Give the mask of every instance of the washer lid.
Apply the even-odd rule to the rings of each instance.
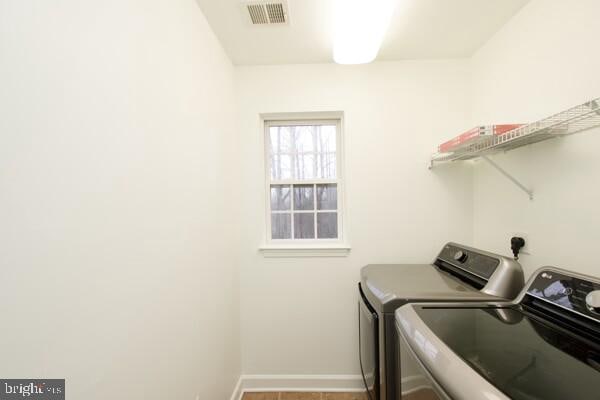
[[[463,361],[463,368],[470,368],[511,399],[518,400],[544,399],[549,400],[580,399],[600,399],[600,342],[591,342],[522,312],[517,308],[501,308],[493,307],[481,308],[465,306],[455,307],[440,305],[412,305],[404,308],[411,308],[427,328],[417,332],[401,309],[396,315],[403,336],[413,336],[411,348],[430,342],[430,338],[434,336]],[[443,386],[450,393],[455,393],[457,389],[449,386],[465,384],[447,380]],[[434,351],[445,351],[441,348]]]
[[[361,286],[370,303],[379,311],[386,312],[393,312],[399,307],[409,302],[470,301],[495,301],[503,299],[485,294],[468,285],[460,280],[430,264],[371,264],[361,269]]]

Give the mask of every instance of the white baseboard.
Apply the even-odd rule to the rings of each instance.
[[[293,391],[308,392],[312,391],[331,392],[357,392],[364,391],[364,384],[361,375],[241,375],[231,396],[230,400],[241,400],[244,392],[254,392]],[[403,393],[406,394],[428,386],[425,378],[420,376],[410,376],[402,379],[402,383]]]
[[[244,392],[294,391],[300,391],[304,392],[315,391],[340,392],[354,392],[363,391],[364,387],[361,375],[242,375],[232,395],[231,400],[240,400]]]

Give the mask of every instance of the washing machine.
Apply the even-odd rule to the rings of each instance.
[[[396,311],[400,358],[410,357],[418,364],[421,386],[412,392],[404,392],[398,400],[430,399],[436,400],[600,400],[600,279],[556,268],[548,267],[536,271],[520,295],[513,303],[489,302],[478,304],[421,303],[405,305]]]

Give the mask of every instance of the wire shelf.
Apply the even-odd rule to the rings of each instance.
[[[433,154],[430,161],[430,168],[436,165],[453,161],[468,160],[500,152],[504,152],[530,144],[558,137],[569,135],[600,126],[600,97],[590,101],[535,122],[517,128],[499,135],[482,136],[473,143],[461,148],[454,152],[438,153]]]

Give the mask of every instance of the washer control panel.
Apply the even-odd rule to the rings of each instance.
[[[569,275],[565,273],[548,270],[542,270],[531,283],[527,290],[527,294],[563,308],[600,321],[600,282],[581,278]]]

